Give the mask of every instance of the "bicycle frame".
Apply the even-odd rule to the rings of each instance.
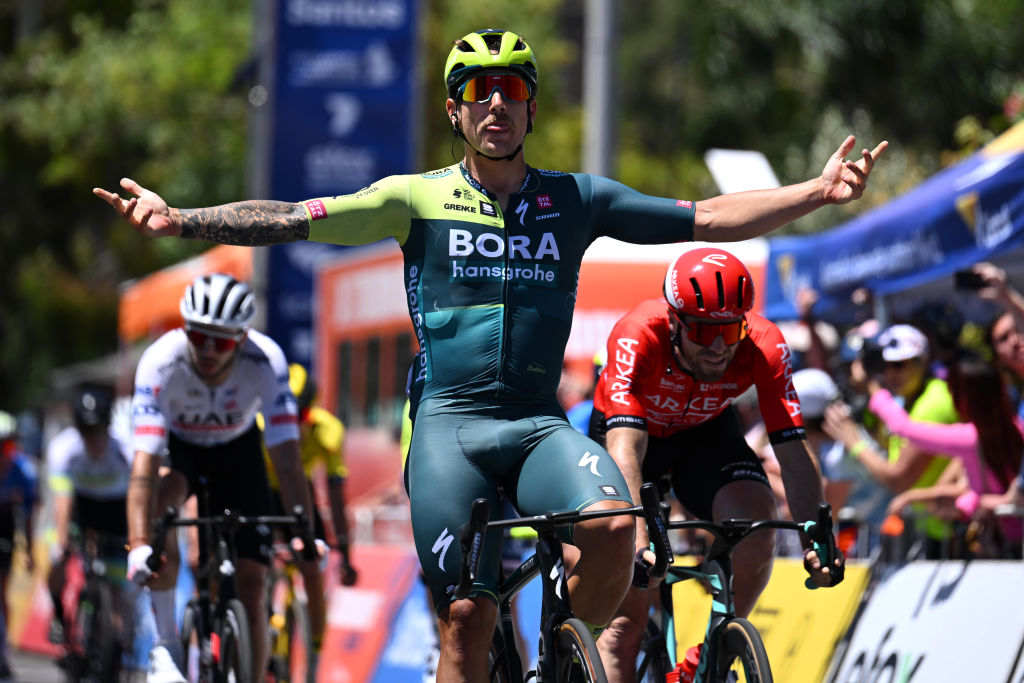
[[[703,561],[698,566],[670,566],[659,588],[662,621],[661,628],[666,650],[673,665],[679,661],[673,613],[672,585],[681,581],[695,579],[703,581],[711,596],[711,608],[694,683],[708,683],[714,667],[719,660],[719,634],[724,625],[736,617],[732,583],[733,575],[732,552],[743,539],[756,531],[768,529],[786,529],[805,533],[820,546],[835,547],[832,533],[831,508],[823,503],[819,508],[817,521],[800,523],[786,520],[767,520],[755,521],[739,519],[726,519],[721,524],[702,520],[669,521],[668,529],[700,529],[711,533],[714,539]],[[816,587],[808,577],[806,584],[808,588]],[[826,557],[822,557],[823,563],[831,564]]]
[[[556,536],[557,528],[592,519],[624,515],[643,515],[647,520],[651,537],[655,543],[658,561],[651,575],[663,576],[667,563],[671,561],[669,545],[657,491],[653,485],[645,485],[642,491],[643,505],[617,509],[586,512],[561,512],[532,517],[487,521],[489,503],[485,498],[474,501],[470,521],[463,530],[463,574],[455,596],[462,598],[467,597],[479,564],[486,528],[533,527],[538,535],[534,553],[506,577],[500,580],[497,592],[499,611],[499,628],[503,643],[504,661],[496,664],[505,668],[507,681],[522,681],[524,677],[518,653],[514,656],[516,640],[510,601],[539,573],[542,583],[542,603],[540,641],[536,674],[538,682],[555,680],[555,660],[549,654],[555,651],[555,633],[562,623],[573,616],[565,573],[561,541]]]

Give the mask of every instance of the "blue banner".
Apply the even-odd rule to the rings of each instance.
[[[417,139],[415,69],[417,12],[417,0],[277,0],[276,58],[273,94],[273,138],[271,146],[270,197],[290,201],[352,193],[382,177],[412,171]],[[341,247],[308,243],[273,246],[268,251],[267,276],[267,331],[282,347],[290,360],[310,364],[313,353],[313,274],[317,264],[332,257]]]
[[[841,321],[849,319],[851,292],[864,286],[880,297],[917,287],[1024,245],[1024,124],[1019,124],[987,148],[955,166],[938,173],[908,193],[837,228],[817,235],[771,238],[765,281],[765,316],[778,320],[797,318],[794,302],[800,287],[810,287],[820,294],[815,311],[819,316]]]

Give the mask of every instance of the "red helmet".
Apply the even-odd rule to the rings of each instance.
[[[749,270],[737,257],[722,249],[716,248],[696,248],[681,254],[668,268],[664,285],[664,294],[667,301],[679,314],[709,319],[730,319],[742,316],[752,308],[754,299],[753,282]]]

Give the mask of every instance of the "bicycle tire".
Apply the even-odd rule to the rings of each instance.
[[[315,659],[312,637],[312,626],[306,605],[296,597],[289,587],[289,598],[285,609],[283,628],[271,627],[271,632],[274,636],[270,644],[271,660],[270,665],[273,679],[279,683],[313,683],[315,675],[314,667]]]
[[[653,621],[648,620],[639,654],[636,679],[639,683],[664,683],[667,674],[674,670],[674,666],[670,659],[665,642],[665,635]]]
[[[104,683],[117,680],[121,669],[121,646],[112,619],[114,604],[110,586],[100,580],[91,585],[87,585],[80,595],[75,617],[77,643],[76,648],[80,652],[81,660],[75,670],[73,680],[89,683]]]
[[[187,604],[184,611],[179,632],[179,639],[182,645],[182,650],[185,659],[182,672],[189,681],[211,681],[212,677],[209,671],[203,671],[202,642],[203,635],[198,632],[198,626],[201,622],[200,606],[196,600],[192,599]],[[193,668],[192,664],[196,664],[198,669]]]
[[[718,661],[716,681],[743,683],[773,683],[769,662],[762,638],[754,626],[747,619],[737,617],[726,622],[720,628],[718,638]],[[736,678],[729,678],[730,672],[734,673]]]
[[[224,683],[244,683],[255,680],[252,675],[253,655],[247,615],[244,607],[239,599],[229,599],[225,606],[219,630],[220,652],[218,667],[218,679]]]
[[[554,667],[556,683],[607,683],[607,678],[603,668],[596,644],[589,630],[580,619],[572,617],[561,623],[555,635]]]

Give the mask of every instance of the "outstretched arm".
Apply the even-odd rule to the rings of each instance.
[[[123,190],[136,196],[127,199],[101,188],[94,188],[93,193],[108,203],[141,234],[152,237],[172,236],[245,246],[259,246],[308,239],[309,225],[305,211],[301,204],[263,200],[253,200],[206,208],[190,209],[170,208],[158,194],[144,188],[132,179],[124,178],[120,183]]]
[[[693,240],[718,242],[743,240],[763,235],[777,228],[827,204],[843,204],[861,197],[874,164],[888,146],[887,140],[880,143],[871,151],[862,149],[862,158],[856,162],[845,158],[855,144],[855,137],[850,135],[830,158],[819,178],[775,189],[731,193],[697,202]]]

